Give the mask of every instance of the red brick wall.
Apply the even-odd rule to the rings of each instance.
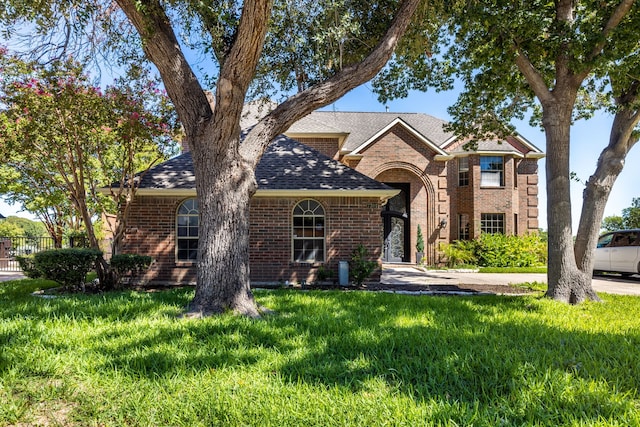
[[[457,160],[450,161],[451,167],[449,168],[448,179],[451,184],[450,191],[454,195],[451,199],[451,207],[452,225],[450,235],[451,240],[457,239],[458,233],[458,214],[468,214],[470,219],[470,238],[477,238],[480,233],[480,222],[482,213],[503,213],[505,220],[505,233],[510,234],[521,234],[537,231],[538,227],[538,186],[538,167],[536,159],[523,159],[509,155],[504,156],[504,187],[498,188],[480,188],[480,156],[471,154],[469,158],[470,181],[468,186],[458,187],[458,175]]]
[[[411,191],[410,234],[410,261],[415,262],[415,246],[417,238],[417,227],[420,223],[425,243],[426,264],[433,264],[437,262],[437,248],[440,242],[446,241],[448,227],[443,229],[439,227],[440,219],[449,219],[449,200],[450,196],[447,181],[447,163],[435,160],[434,157],[437,153],[415,137],[402,126],[397,125],[375,141],[362,152],[363,158],[353,167],[358,171],[381,182],[394,183],[409,183]]]
[[[251,209],[250,254],[251,279],[253,283],[267,282],[314,282],[320,265],[301,264],[292,262],[291,233],[291,217],[293,208],[301,199],[277,199],[256,197],[252,201]],[[195,266],[191,263],[175,263],[175,217],[177,208],[184,198],[138,196],[131,210],[131,214],[121,253],[136,253],[152,256],[156,261],[146,276],[146,281],[168,283],[195,283]],[[360,244],[364,244],[374,260],[381,256],[382,226],[380,213],[381,205],[377,198],[333,197],[329,198],[314,198],[325,208],[326,256],[324,268],[332,271],[334,280],[338,281],[338,261],[349,261],[353,250]],[[370,281],[379,281],[379,270],[371,277]]]
[[[313,137],[309,138],[303,137],[296,137],[295,139],[300,142],[319,151],[324,154],[332,158],[337,160],[339,156],[338,138],[332,138],[328,137],[324,138],[318,137]]]

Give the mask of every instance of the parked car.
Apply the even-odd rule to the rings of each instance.
[[[595,253],[594,273],[603,272],[611,272],[620,273],[624,276],[628,276],[640,273],[640,229],[634,229],[630,230],[621,230],[607,233],[601,236],[598,241]]]

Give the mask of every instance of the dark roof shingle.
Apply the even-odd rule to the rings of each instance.
[[[391,188],[372,179],[315,150],[292,139],[281,135],[275,139],[266,151],[256,169],[256,178],[259,190],[387,190]],[[141,175],[139,189],[195,189],[195,178],[191,154],[187,152],[173,158],[150,169]]]

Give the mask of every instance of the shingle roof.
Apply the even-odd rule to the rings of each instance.
[[[281,135],[275,139],[266,151],[256,169],[256,177],[259,190],[390,190],[391,188],[362,174],[323,154],[290,138]],[[139,189],[195,189],[195,178],[191,154],[187,152],[154,167],[143,174],[139,185]]]
[[[352,151],[367,141],[379,131],[398,118],[401,119],[434,144],[440,146],[455,135],[453,133],[444,131],[443,127],[447,122],[423,113],[361,112],[348,112],[314,111],[294,124],[287,132],[292,134],[313,133],[345,133],[349,134],[342,149]]]

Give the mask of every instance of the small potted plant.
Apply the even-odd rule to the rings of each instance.
[[[416,264],[420,265],[421,264],[424,257],[424,241],[422,233],[420,224],[418,224],[417,229],[416,249]]]

